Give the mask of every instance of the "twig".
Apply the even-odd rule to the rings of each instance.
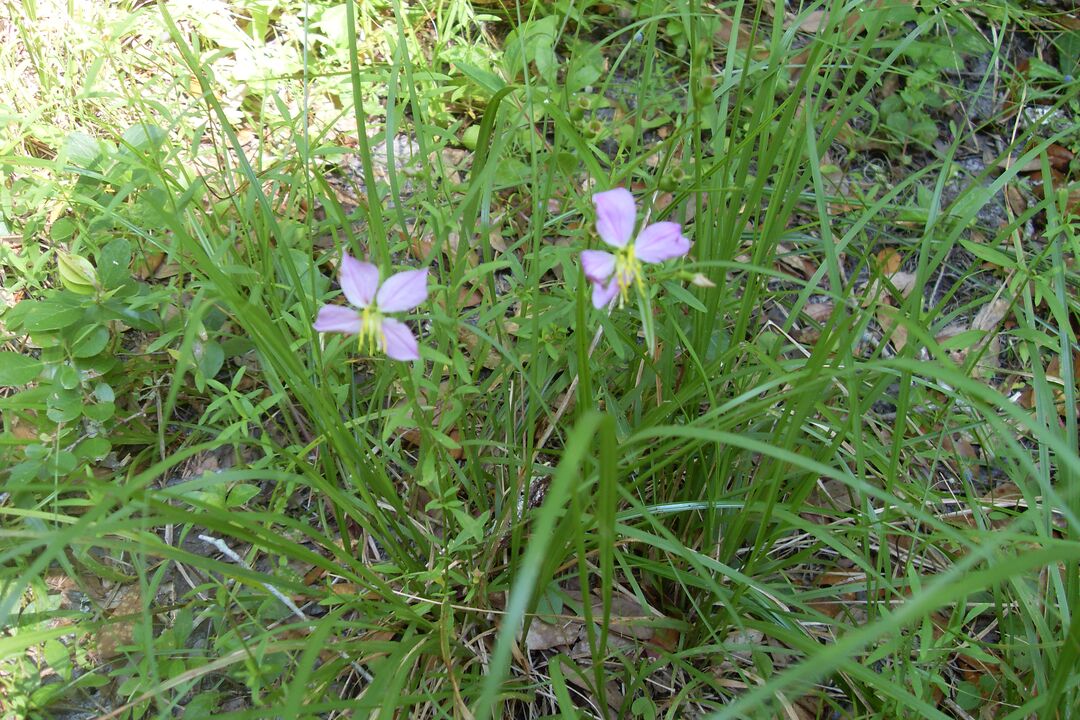
[[[198,535],[199,539],[213,546],[221,553],[240,566],[250,569],[247,563],[221,539],[206,535]],[[274,586],[268,583],[260,583],[268,591],[288,608],[292,613],[305,622],[311,623],[304,613],[293,601]],[[368,683],[372,682],[373,676],[354,660],[350,660],[344,652],[339,652],[338,655],[349,662],[350,666]],[[314,624],[309,624],[310,629],[314,629]]]
[[[246,562],[226,544],[223,540],[206,535],[198,535],[199,539],[213,546],[221,553],[240,566],[250,569]],[[289,598],[280,591],[274,586],[268,583],[261,583],[265,589],[273,595],[291,611],[295,615],[300,619],[306,622],[311,622],[299,607]]]

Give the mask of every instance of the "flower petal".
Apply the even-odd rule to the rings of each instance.
[[[377,267],[369,263],[359,261],[345,253],[343,257],[339,272],[339,281],[345,296],[352,305],[363,308],[369,306],[374,299],[379,285],[379,272]]]
[[[380,287],[376,296],[376,303],[379,310],[383,312],[401,312],[413,309],[426,300],[428,294],[427,283],[427,269],[398,273],[388,278]]]
[[[319,311],[313,327],[317,332],[338,332],[350,334],[358,334],[361,327],[361,319],[358,313],[351,308],[338,305],[324,305]]]
[[[649,263],[658,263],[668,259],[685,255],[689,252],[691,245],[690,241],[681,234],[681,226],[673,222],[657,222],[646,227],[639,233],[634,245],[634,253],[636,258]]]
[[[608,305],[619,292],[618,282],[613,278],[610,282],[605,285],[599,282],[593,283],[593,288],[592,301],[595,308],[600,309]]]
[[[636,207],[633,197],[629,191],[624,188],[616,188],[610,191],[594,194],[592,199],[596,209],[597,217],[597,232],[603,241],[608,245],[620,248],[625,246],[632,236],[636,218]]]
[[[586,250],[581,252],[581,263],[586,277],[592,282],[605,282],[614,274],[616,259],[614,255],[605,251]]]
[[[384,340],[384,350],[387,356],[395,360],[408,361],[419,359],[418,344],[411,330],[405,323],[385,317],[382,321],[382,333]]]

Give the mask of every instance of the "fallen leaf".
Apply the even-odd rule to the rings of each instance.
[[[745,50],[751,47],[751,33],[744,26],[746,17],[741,17],[738,24],[725,12],[719,11],[715,14],[719,21],[717,30],[714,34],[714,39],[722,46],[726,47],[732,44],[733,37],[736,48],[740,50]],[[754,46],[752,55],[756,60],[768,56],[768,50],[759,44]]]
[[[559,655],[556,660],[560,665],[566,680],[588,694],[591,698],[593,691],[591,684],[583,678],[592,678],[591,667],[583,667],[573,659],[564,655]],[[617,682],[613,680],[605,684],[605,692],[608,706],[606,716],[613,720],[617,717],[615,713],[623,704],[623,695]],[[580,662],[590,661],[587,656],[582,658]]]
[[[405,232],[399,231],[399,236],[404,240],[408,240],[410,253],[420,261],[429,262],[436,246],[436,239],[433,232],[430,228],[418,233],[415,224],[410,224]],[[460,234],[452,230],[447,233],[446,242],[441,245],[441,251],[448,259],[456,261],[459,253],[460,241]],[[475,249],[477,240],[476,236],[470,236],[467,247],[463,252],[469,267],[476,267],[480,261],[479,256]]]
[[[814,322],[821,323],[825,322],[832,314],[834,310],[834,304],[830,302],[818,302],[816,303],[808,303],[803,309],[803,313]]]
[[[661,649],[668,652],[674,652],[677,648],[679,644],[680,632],[674,628],[664,627],[656,628],[650,642]]]
[[[1052,167],[1062,172],[1068,172],[1071,163],[1075,158],[1075,154],[1066,148],[1056,143],[1050,145],[1046,150],[1049,161]]]
[[[899,271],[902,264],[903,259],[899,252],[894,248],[885,248],[877,253],[878,268],[883,275],[890,276]]]
[[[736,658],[747,664],[752,663],[752,650],[747,648],[760,646],[764,639],[764,633],[759,630],[751,629],[749,630],[738,630],[730,632],[725,639],[724,645],[737,647],[741,649],[731,649],[728,654],[732,657]]]
[[[827,19],[827,12],[824,10],[815,10],[803,16],[799,26],[800,31],[813,34],[818,32],[824,26]]]
[[[469,331],[465,326],[459,326],[458,333],[458,338],[462,345],[468,350],[474,361],[477,360],[476,356],[479,352],[479,348],[483,342],[476,333]],[[488,347],[487,351],[484,357],[480,359],[482,366],[488,369],[495,369],[505,366],[505,361],[498,351],[493,347]]]
[[[120,654],[119,648],[132,642],[137,617],[126,616],[138,616],[142,610],[141,588],[137,582],[121,587],[114,600],[114,604],[109,613],[110,621],[102,625],[96,636],[97,645],[96,652],[100,659],[110,659]]]
[[[802,279],[808,279],[815,274],[819,265],[802,255],[798,251],[783,243],[778,243],[776,249],[776,263],[779,269],[788,271],[792,274]]]
[[[995,332],[1004,318],[1010,306],[1010,302],[1003,298],[998,298],[982,306],[971,323],[971,329],[983,331],[988,334],[971,350],[980,353],[985,346],[986,350],[977,369],[984,376],[993,374],[999,365],[1000,341],[999,333]]]
[[[506,253],[509,247],[504,239],[500,228],[493,228],[489,234],[489,241],[493,249],[499,253]]]
[[[1012,184],[1008,184],[1005,188],[1005,197],[1010,211],[1015,215],[1021,215],[1028,207],[1027,201],[1020,189]]]
[[[9,414],[11,418],[10,431],[13,438],[18,440],[35,441],[38,439],[38,430],[36,424],[30,421],[23,420],[13,412]],[[32,415],[37,414],[32,410],[26,411]]]
[[[1049,180],[1044,173],[1037,180],[1033,180],[1031,186],[1033,194],[1040,200],[1045,199],[1047,192],[1046,185],[1049,185],[1049,192],[1053,194],[1065,189],[1065,207],[1064,212],[1069,215],[1080,215],[1080,189],[1075,182],[1071,184],[1063,173],[1051,167]]]
[[[954,323],[944,328],[935,335],[936,342],[940,343],[944,343],[970,332],[968,327],[958,323]],[[957,343],[953,343],[951,347],[945,350],[945,355],[954,363],[958,365],[962,364],[968,353],[970,346],[966,347],[957,347]]]
[[[137,278],[144,281],[154,279],[161,280],[176,276],[181,272],[178,263],[168,261],[165,253],[146,253],[135,261],[133,273]]]
[[[1051,144],[1046,150],[1047,159],[1051,168],[1060,173],[1067,173],[1071,163],[1075,156],[1069,149],[1057,144]],[[1020,173],[1027,174],[1038,172],[1042,169],[1042,158],[1036,155],[1017,171]],[[1004,169],[1012,165],[1014,161],[1012,157],[1005,157],[997,165]]]
[[[891,274],[889,278],[892,284],[901,295],[902,297],[907,298],[911,293],[915,287],[916,283],[916,274],[900,271]]]
[[[566,619],[551,624],[537,619],[530,623],[525,642],[526,648],[531,651],[537,651],[550,649],[558,647],[572,647],[578,640],[584,628],[583,622],[575,619]]]
[[[652,625],[646,624],[656,619],[656,614],[643,608],[634,598],[619,594],[614,594],[611,599],[610,631],[624,636],[640,640],[651,640],[656,630]],[[595,617],[602,617],[603,609],[603,602],[594,596],[594,602],[592,610]]]
[[[460,432],[456,425],[446,428],[440,428],[440,422],[443,410],[443,399],[448,397],[452,394],[449,384],[444,382],[440,385],[437,398],[431,403],[425,391],[420,391],[420,400],[423,405],[433,405],[430,422],[432,427],[449,439],[453,445],[445,448],[452,459],[457,460],[463,456],[463,450],[460,445]],[[424,436],[420,429],[411,423],[411,409],[408,414],[408,418],[391,433],[391,437],[398,438],[412,447],[418,447],[422,445]],[[395,403],[395,408],[408,407],[407,401],[403,399]]]
[[[898,320],[899,314],[896,309],[884,303],[878,307],[876,314],[876,318],[883,331],[884,335],[888,338],[895,348],[896,352],[900,352],[906,345],[908,337],[907,327]]]
[[[1070,406],[1066,403],[1065,380],[1061,375],[1061,362],[1060,357],[1053,357],[1045,369],[1046,380],[1050,383],[1054,398],[1055,410],[1062,420],[1067,420]],[[1037,406],[1034,386],[1028,382],[1021,391],[1018,403],[1021,407],[1030,410]],[[1073,354],[1073,368],[1080,368],[1080,350],[1075,350]],[[1080,414],[1080,408],[1073,407],[1073,412]],[[1080,382],[1080,378],[1074,378],[1074,382]]]
[[[944,450],[951,452],[962,458],[970,460],[978,459],[978,453],[973,444],[959,433],[946,434],[943,439],[942,446]]]

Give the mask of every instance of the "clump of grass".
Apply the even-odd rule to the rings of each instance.
[[[412,716],[969,717],[980,704],[1001,717],[1027,717],[1077,705],[1078,519],[1075,342],[1075,227],[1068,192],[1045,193],[998,227],[983,227],[986,209],[1037,160],[1044,179],[1076,129],[1017,123],[978,171],[958,184],[958,156],[1011,118],[949,128],[946,100],[959,93],[939,53],[928,76],[917,59],[962,32],[953,60],[1007,67],[1010,49],[978,39],[1010,27],[1004,18],[973,19],[951,6],[808,6],[792,17],[767,4],[739,3],[721,12],[694,3],[502,9],[450,0],[424,9],[399,3],[231,3],[205,15],[161,4],[68,16],[104,31],[61,53],[69,28],[35,23],[32,3],[0,20],[22,48],[0,56],[7,77],[29,79],[12,98],[3,155],[4,288],[20,301],[3,313],[3,458],[0,672],[6,712],[32,717],[92,704],[105,717],[297,717],[379,712]],[[596,311],[579,252],[596,247],[594,192],[627,186],[653,221],[677,221],[694,244],[690,257],[635,288],[641,301]],[[390,270],[429,269],[428,301],[410,318],[421,360],[399,363],[312,328],[319,307],[333,301],[343,252]],[[1020,76],[1048,102],[1044,114],[1075,112],[1075,102],[1053,78]],[[931,118],[917,127],[873,110],[886,93],[918,84],[891,113]],[[855,173],[884,160],[914,171],[861,184]],[[984,264],[955,272],[967,252]]]

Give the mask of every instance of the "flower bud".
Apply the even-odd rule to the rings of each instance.
[[[586,113],[590,108],[590,101],[585,95],[576,95],[570,106],[569,111],[569,115],[572,120],[577,121],[582,120]]]
[[[700,79],[699,83],[694,91],[694,100],[698,106],[703,106],[713,102],[713,93],[717,86],[717,81],[714,75],[706,75]]]

